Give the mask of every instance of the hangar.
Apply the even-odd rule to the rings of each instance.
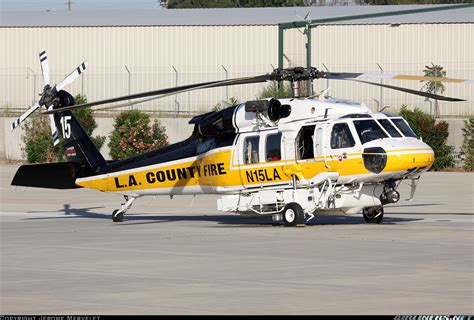
[[[304,66],[308,63],[307,38],[304,28],[287,29],[283,35],[283,52],[279,52],[279,24],[302,20],[307,13],[310,20],[316,19],[429,8],[436,9],[441,5],[405,5],[401,6],[364,6],[214,9],[161,9],[116,8],[107,10],[95,10],[24,12],[3,10],[0,22],[0,36],[4,50],[0,51],[0,83],[2,90],[0,97],[0,108],[9,112],[25,110],[37,97],[42,83],[37,54],[41,49],[47,49],[52,79],[58,81],[85,59],[90,66],[82,78],[69,87],[69,92],[85,94],[90,101],[183,84],[267,73],[279,65],[279,58],[283,60],[283,67]],[[437,11],[387,17],[377,17],[311,25],[309,62],[318,69],[333,71],[422,74],[425,66],[433,63],[443,66],[450,78],[474,79],[474,6],[461,9]],[[135,108],[156,113],[163,117],[189,117],[195,114],[209,111],[212,106],[234,97],[242,101],[255,98],[264,85],[258,84],[196,91],[143,104]],[[433,106],[423,98],[349,82],[318,80],[314,82],[314,92],[329,88],[332,96],[365,102],[373,110],[389,107],[389,111],[396,112],[404,104],[429,112]],[[464,118],[474,113],[474,90],[467,84],[456,85],[446,84],[445,95],[459,97],[468,101],[457,103],[442,103],[438,115],[444,118]],[[422,85],[415,81],[386,81],[385,83],[420,89]],[[102,115],[113,115],[117,109]]]
[[[48,51],[53,79],[59,79],[84,59],[89,61],[89,68],[83,80],[71,88],[72,92],[85,94],[91,100],[195,82],[260,74],[270,72],[278,63],[278,23],[297,21],[309,11],[309,19],[356,15],[419,8],[436,8],[436,5],[422,6],[367,6],[231,9],[135,10],[118,9],[105,14],[101,11],[43,12],[39,15],[15,12],[3,12],[0,31],[4,49],[0,52],[1,85],[4,91],[0,98],[0,106],[24,109],[31,103],[41,85],[37,52],[44,47]],[[449,77],[474,79],[474,7],[463,9],[367,19],[318,25],[312,28],[311,41],[312,49],[311,64],[323,70],[421,74],[425,65],[432,63],[442,65]],[[139,107],[145,110],[171,112],[198,113],[223,100],[233,97],[243,100],[254,98],[262,85],[248,85],[237,88],[221,88],[192,93],[146,104]],[[351,83],[328,83],[320,79],[315,85],[315,91],[330,86],[332,95],[362,101],[373,107],[378,103],[396,108],[403,104],[429,109],[429,104],[420,98],[388,91],[380,94],[379,89]],[[284,66],[306,66],[305,39],[302,28],[285,31]],[[443,106],[440,116],[465,116],[472,113],[473,90],[466,85],[447,85],[446,94],[465,98],[471,102]],[[397,82],[395,84],[420,89],[420,84]]]

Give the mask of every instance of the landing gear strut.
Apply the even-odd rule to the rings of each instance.
[[[112,214],[112,218],[113,222],[123,222],[124,213],[129,209],[137,197],[130,197],[126,195],[124,195],[125,203],[122,203],[121,208],[121,209],[114,210]]]

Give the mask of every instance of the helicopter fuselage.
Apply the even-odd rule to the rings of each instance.
[[[433,149],[418,139],[401,117],[372,112],[363,105],[340,100],[280,99],[280,103],[291,106],[290,116],[273,121],[264,113],[246,111],[244,104],[233,106],[232,130],[205,137],[192,137],[183,143],[157,150],[136,160],[115,163],[115,172],[77,179],[76,185],[107,192],[116,192],[138,196],[147,195],[204,194],[234,194],[257,191],[263,188],[293,188],[293,181],[299,186],[306,186],[321,173],[338,173],[337,184],[378,183],[389,180],[398,180],[418,176],[432,165],[434,158]],[[166,159],[166,154],[171,161],[157,160]],[[153,163],[154,159],[161,162]]]

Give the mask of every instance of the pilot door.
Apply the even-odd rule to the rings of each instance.
[[[359,165],[362,160],[358,153],[360,153],[360,146],[356,138],[356,132],[351,121],[340,120],[328,124],[322,134],[322,151],[325,163],[331,171],[337,171],[342,175],[349,175],[355,173]]]
[[[253,188],[276,183],[281,182],[281,171],[282,149],[282,133],[275,130],[265,131],[241,134],[238,140],[237,151],[234,156],[234,163],[238,163],[241,182],[244,187],[249,188]]]

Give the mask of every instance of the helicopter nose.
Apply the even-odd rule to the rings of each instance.
[[[384,170],[387,171],[398,171],[419,172],[428,170],[432,165],[434,161],[434,153],[431,147],[422,141],[415,139],[408,139],[400,141],[394,142],[391,146],[387,148],[387,164]]]

